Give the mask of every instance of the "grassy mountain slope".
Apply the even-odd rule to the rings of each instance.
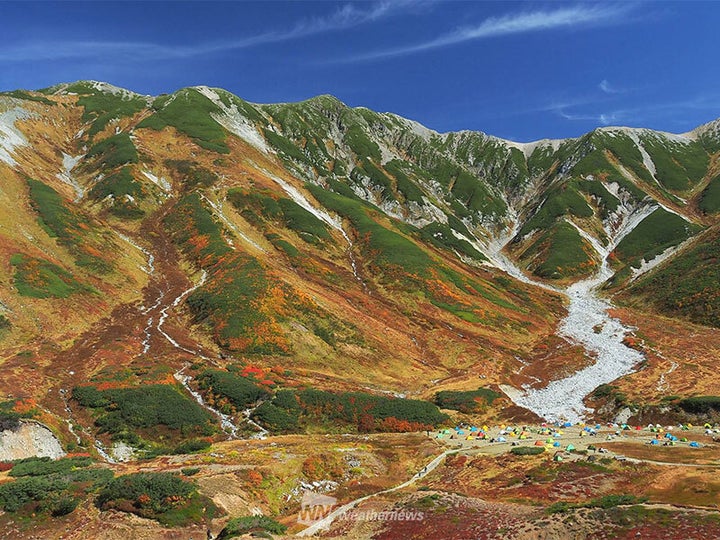
[[[66,395],[80,383],[132,393],[139,386],[153,385],[183,392],[178,382],[209,369],[260,369],[270,391],[279,386],[313,386],[332,391],[382,390],[428,397],[439,388],[476,388],[479,376],[490,386],[510,380],[523,357],[542,358],[563,312],[561,297],[510,278],[490,265],[493,241],[516,230],[507,251],[522,266],[543,279],[569,282],[592,274],[601,262],[592,241],[606,247],[630,215],[658,207],[614,247],[613,262],[621,282],[656,256],[713,224],[712,205],[717,165],[712,130],[684,137],[618,128],[597,130],[577,139],[522,145],[474,132],[439,134],[398,116],[349,107],[329,95],[295,104],[254,105],[218,88],[196,87],[151,99],[101,83],[81,82],[36,92],[20,92],[0,97],[0,118],[23,136],[0,165],[3,182],[0,201],[7,210],[0,229],[1,341],[8,346],[3,358],[9,392],[21,399],[35,396],[38,382],[50,397],[42,404],[56,416],[47,419],[69,441]],[[113,434],[97,422],[99,411],[75,401],[69,405],[85,430],[82,445],[97,435],[110,444]],[[641,277],[626,294],[648,295]],[[171,430],[162,435],[175,443],[190,435]],[[676,314],[677,304],[658,302],[655,309]],[[686,273],[692,290],[702,285],[699,274]],[[570,344],[561,344],[558,354],[572,356]],[[39,365],[41,377],[27,378]]]

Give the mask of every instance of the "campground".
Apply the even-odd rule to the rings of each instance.
[[[505,454],[522,447],[535,448],[559,460],[568,461],[587,460],[590,456],[607,457],[619,460],[640,461],[659,464],[720,467],[720,443],[713,440],[713,436],[720,441],[717,426],[633,426],[613,424],[572,425],[542,424],[532,425],[459,426],[455,428],[429,432],[429,437],[449,448],[456,449],[463,453],[495,456]]]

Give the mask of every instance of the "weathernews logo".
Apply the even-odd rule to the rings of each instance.
[[[404,510],[378,511],[373,510],[365,511],[358,511],[351,508],[344,510],[338,509],[337,499],[333,497],[316,493],[309,491],[305,491],[301,501],[301,510],[298,517],[298,523],[309,525],[315,524],[327,518],[333,521],[349,520],[354,521],[422,521],[425,517],[423,512],[416,512]]]

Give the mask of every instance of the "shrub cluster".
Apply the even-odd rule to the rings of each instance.
[[[495,399],[500,398],[500,394],[488,388],[478,388],[477,390],[471,391],[441,391],[436,394],[434,402],[439,407],[443,409],[448,409],[457,410],[464,413],[469,413],[477,411],[483,403],[491,405]]]
[[[103,431],[121,438],[126,435],[132,436],[132,429],[152,428],[161,425],[173,430],[178,430],[184,435],[195,433],[209,434],[213,431],[211,414],[173,387],[169,385],[154,384],[140,387],[99,390],[92,386],[80,386],[73,389],[72,396],[81,406],[105,410],[94,422]]]
[[[279,391],[272,401],[264,403],[254,411],[254,418],[272,429],[280,431],[293,431],[299,426],[299,420],[306,424],[329,421],[346,424],[355,425],[359,431],[414,431],[432,428],[448,418],[434,404],[419,400],[392,398],[359,392],[334,393],[310,388],[298,392],[287,390]]]

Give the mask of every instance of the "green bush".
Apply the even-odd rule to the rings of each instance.
[[[720,397],[716,396],[696,396],[683,399],[678,403],[679,407],[687,412],[695,414],[705,414],[713,412],[717,413],[720,412]]]
[[[101,430],[117,436],[136,429],[149,429],[161,425],[173,430],[179,430],[184,434],[196,433],[209,434],[212,430],[212,416],[195,402],[187,397],[176,388],[170,385],[154,384],[140,387],[111,389],[99,391],[90,390],[85,387],[74,387],[72,397],[82,405],[105,410],[105,414],[98,416],[95,423]]]
[[[511,448],[511,453],[515,455],[523,456],[532,455],[538,455],[545,452],[545,448],[542,446],[519,446]]]
[[[10,430],[14,429],[19,426],[22,415],[11,411],[0,410],[0,431]]]
[[[53,461],[48,458],[31,458],[15,461],[9,475],[17,479],[12,482],[0,484],[0,507],[7,512],[21,512],[28,514],[48,513],[55,517],[68,514],[76,508],[79,501],[76,496],[79,494],[88,493],[105,485],[114,477],[112,471],[104,468],[88,468],[92,463],[92,459],[77,457]]]
[[[299,427],[297,413],[267,401],[264,402],[253,411],[252,416],[253,419],[275,433],[291,433],[296,431]]]
[[[68,495],[64,495],[53,501],[49,506],[50,513],[54,517],[59,517],[67,515],[73,512],[77,507],[80,501],[80,499]]]
[[[133,163],[138,163],[139,157],[136,149],[129,135],[123,132],[111,136],[91,146],[87,154],[88,158],[98,157],[99,163],[103,166],[111,169],[124,164]]]
[[[466,413],[470,413],[476,411],[479,407],[481,401],[491,406],[495,399],[500,398],[502,395],[488,388],[478,388],[477,390],[471,391],[441,391],[436,394],[434,402],[439,407],[443,409],[451,409]]]
[[[207,449],[211,447],[212,443],[206,439],[191,439],[181,443],[173,449],[172,454],[188,454],[200,452]]]
[[[84,468],[92,464],[92,459],[88,457],[83,457],[67,458],[54,461],[47,457],[32,457],[13,462],[15,463],[8,475],[15,477],[32,476],[46,476],[52,474],[63,473],[67,473],[79,468]]]
[[[271,428],[288,431],[297,426],[299,417],[306,423],[313,423],[330,421],[356,425],[359,430],[366,431],[373,430],[402,425],[403,430],[417,430],[437,425],[448,418],[433,404],[426,401],[385,397],[359,392],[351,392],[335,393],[309,388],[298,392],[286,390],[277,393],[272,401],[264,403],[255,410],[254,418]]]
[[[200,521],[202,517],[202,507],[210,503],[198,496],[196,486],[191,482],[182,479],[177,475],[169,473],[135,473],[118,477],[101,490],[96,501],[97,506],[103,510],[114,509],[134,513],[146,518],[155,519],[165,524],[180,525]]]
[[[218,398],[225,398],[238,410],[242,410],[263,399],[269,396],[269,392],[263,388],[255,384],[246,377],[225,371],[217,370],[206,370],[198,376],[198,384],[201,389],[208,391]]]
[[[196,467],[189,467],[185,468],[182,468],[181,471],[183,475],[188,476],[193,476],[199,473],[200,472],[200,468]]]
[[[217,540],[225,540],[243,535],[260,536],[256,533],[266,532],[271,534],[284,535],[287,529],[287,527],[268,517],[264,516],[244,516],[231,519],[223,529],[219,535]]]

